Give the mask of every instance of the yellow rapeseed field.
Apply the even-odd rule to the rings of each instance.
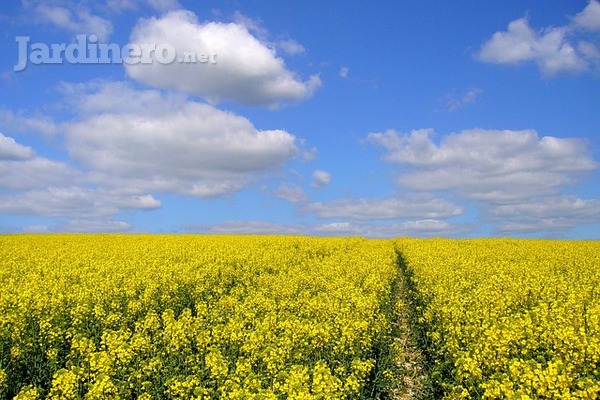
[[[322,238],[270,236],[132,235],[0,235],[0,399],[353,399],[386,398],[402,392],[387,386],[403,381],[390,375],[411,372],[393,364],[394,354],[406,350],[394,345],[394,337],[407,332],[398,332],[398,312],[408,312],[409,333],[420,345],[428,378],[419,390],[424,398],[467,399],[599,399],[600,390],[600,242],[498,239],[479,240]]]
[[[396,241],[407,271],[412,277],[415,319],[430,362],[430,378],[437,390],[433,396],[454,399],[599,399],[600,393],[600,242],[502,239],[474,240],[406,240]]]
[[[392,287],[396,277],[395,256],[392,243],[362,239],[321,239],[297,237],[114,235],[0,235],[0,398],[31,399],[45,398],[54,399],[252,399],[307,399],[362,398],[371,396],[373,377],[378,372],[376,354],[389,336]]]

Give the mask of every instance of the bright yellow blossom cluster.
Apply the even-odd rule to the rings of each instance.
[[[162,235],[0,235],[0,399],[344,399],[365,398],[377,371],[377,354],[388,341],[391,324],[389,310],[393,309],[393,289],[398,274],[392,242],[353,238],[325,239],[298,237]]]
[[[571,241],[491,239],[480,240],[404,239],[396,241],[407,274],[412,277],[415,319],[431,363],[431,379],[436,385],[435,397],[453,399],[598,399],[600,395],[600,241]]]

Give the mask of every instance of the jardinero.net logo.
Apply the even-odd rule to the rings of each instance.
[[[98,43],[97,35],[77,35],[76,43],[58,43],[49,45],[44,43],[31,43],[30,36],[17,36],[15,39],[18,44],[18,61],[13,70],[17,72],[25,70],[29,64],[37,65],[50,64],[128,64],[132,65],[157,63],[166,65],[175,63],[196,64],[217,64],[217,53],[213,51],[201,52],[183,52],[179,54],[171,44],[139,44],[133,43],[123,46],[113,43]]]

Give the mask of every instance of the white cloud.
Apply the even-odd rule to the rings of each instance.
[[[578,226],[588,224],[595,224],[600,222],[600,200],[594,199],[585,200],[574,196],[549,196],[532,202],[512,204],[496,205],[489,207],[486,212],[487,217],[492,220],[501,222],[497,229],[500,233],[521,233],[545,231],[563,231]]]
[[[456,235],[462,232],[466,232],[463,227],[456,226],[445,221],[441,221],[433,219],[423,219],[397,223],[347,222],[337,222],[313,226],[306,229],[314,235],[337,236],[360,236],[374,238],[387,238],[413,236],[420,237],[444,237]]]
[[[119,193],[113,193],[102,190],[95,190],[78,187],[51,187],[43,189],[26,191],[15,195],[0,196],[0,213],[28,215],[35,215],[53,217],[61,216],[74,217],[107,216],[115,216],[122,208],[149,210],[159,208],[161,203],[149,195],[139,196],[124,196]]]
[[[268,42],[268,38],[269,34],[267,29],[263,25],[261,20],[249,17],[243,14],[239,11],[235,11],[233,18],[234,22],[244,27],[261,41]]]
[[[94,93],[75,95],[74,100],[81,103],[85,112],[78,121],[65,124],[67,144],[70,155],[98,173],[105,184],[109,181],[135,187],[141,192],[159,191],[204,197],[218,196],[238,191],[250,183],[261,174],[275,170],[294,158],[299,152],[294,136],[282,130],[271,130],[259,131],[247,119],[202,103],[173,101],[153,91],[138,91],[118,85],[115,92],[100,89]],[[146,104],[150,106],[146,111],[137,106],[126,107],[121,110],[115,110],[112,103],[135,97],[137,105]],[[95,113],[91,112],[92,104],[97,107]]]
[[[330,234],[351,235],[355,235],[358,233],[358,229],[349,222],[332,222],[334,223],[322,224],[315,227],[314,226],[314,230],[323,233]]]
[[[4,108],[0,108],[0,123],[3,129],[13,132],[26,133],[35,133],[47,136],[54,136],[58,131],[58,127],[52,118],[47,116],[25,116],[22,112],[16,113],[10,110]]]
[[[186,11],[173,11],[159,18],[152,18],[141,21],[131,34],[131,43],[146,43],[169,44],[175,48],[179,57],[183,58],[185,52],[216,54],[216,63],[182,63],[176,62],[166,65],[155,61],[149,64],[127,65],[127,74],[138,81],[160,88],[173,89],[199,96],[212,103],[232,101],[248,105],[275,107],[290,102],[296,102],[311,96],[314,90],[320,86],[320,78],[314,74],[306,81],[302,81],[286,68],[284,60],[264,43],[250,33],[247,26],[241,23],[221,23],[215,22],[201,23],[193,13]]]
[[[600,50],[592,43],[585,41],[580,41],[578,44],[578,49],[589,61],[593,65],[597,67],[600,62]]]
[[[318,154],[318,149],[315,145],[309,149],[304,149],[302,153],[302,157],[303,161],[308,162],[315,160]],[[304,145],[306,144],[304,140],[300,142]]]
[[[432,130],[417,130],[403,136],[394,131],[371,134],[367,139],[386,150],[384,157],[388,162],[402,166],[397,175],[397,182],[405,188],[425,192],[448,191],[467,200],[475,200],[482,213],[482,218],[494,224],[496,232],[501,234],[544,233],[569,230],[575,227],[600,221],[600,200],[592,199],[586,200],[562,194],[566,187],[577,183],[582,174],[598,169],[598,164],[592,159],[586,142],[582,140],[551,137],[539,137],[534,130],[516,131],[503,131],[474,129],[444,136],[437,144],[433,139],[435,135]]]
[[[119,13],[128,10],[137,10],[140,5],[144,3],[157,12],[162,13],[174,10],[180,9],[181,6],[177,0],[146,0],[141,2],[136,0],[107,0],[105,5],[108,10]]]
[[[0,134],[0,189],[8,189],[0,191],[0,214],[31,215],[54,217],[70,217],[87,218],[93,216],[113,216],[123,209],[152,210],[160,207],[160,202],[148,194],[142,194],[127,186],[114,188],[93,186],[93,178],[63,162],[51,160],[35,155],[31,148],[16,143],[12,138],[8,138]]]
[[[35,233],[69,232],[76,233],[85,233],[94,232],[99,233],[126,232],[132,230],[132,226],[128,223],[124,221],[120,221],[84,218],[71,220],[53,226],[41,225],[33,225],[24,227],[24,232]]]
[[[484,44],[479,55],[482,61],[497,63],[514,63],[531,60],[535,59],[535,54],[533,46],[536,40],[536,35],[531,28],[526,18],[522,18],[509,23],[507,32],[496,32],[491,39]]]
[[[403,231],[408,232],[425,232],[431,235],[436,235],[441,233],[452,229],[451,224],[447,222],[433,219],[426,219],[422,220],[410,221],[403,223],[400,225]]]
[[[213,225],[206,225],[190,226],[184,227],[186,230],[211,233],[244,234],[285,234],[300,235],[307,234],[304,226],[263,221],[225,221],[221,223]]]
[[[106,42],[109,38],[113,30],[112,23],[108,20],[93,14],[87,9],[81,6],[75,7],[73,9],[45,3],[40,3],[35,8],[35,12],[38,17],[44,21],[52,24],[59,28],[64,29],[74,34],[95,34],[98,38],[100,42]]]
[[[285,183],[282,183],[274,192],[275,197],[295,203],[299,203],[303,202],[307,200],[307,196],[303,189],[299,186]]]
[[[579,26],[587,30],[592,31],[600,30],[600,3],[596,0],[590,0],[590,1],[584,10],[577,14],[573,19],[574,23]]]
[[[227,221],[213,225],[184,226],[187,231],[214,233],[241,234],[272,234],[326,236],[358,236],[376,238],[386,238],[410,236],[422,237],[427,236],[451,236],[467,231],[462,227],[456,226],[444,221],[424,219],[399,223],[335,222],[324,224],[295,224],[277,223],[262,221]]]
[[[118,12],[121,12],[125,10],[134,10],[138,7],[135,0],[106,0],[106,7],[110,10]]]
[[[463,211],[462,207],[450,203],[444,200],[421,197],[414,197],[412,198],[374,199],[342,199],[333,201],[326,203],[313,203],[309,204],[305,207],[305,211],[313,213],[320,218],[339,218],[353,220],[393,219],[408,218],[424,218],[431,219],[444,218],[452,216],[460,215]]]
[[[342,78],[347,78],[350,70],[348,67],[342,67],[339,72],[339,76]]]
[[[551,233],[568,231],[578,226],[589,224],[597,224],[599,221],[598,217],[594,220],[582,220],[570,218],[569,216],[565,216],[553,218],[540,218],[542,219],[529,218],[526,216],[522,216],[524,218],[509,220],[498,225],[496,232],[503,235],[526,234],[531,234],[542,233],[547,234]]]
[[[586,60],[567,39],[568,28],[564,27],[548,28],[538,33],[531,28],[526,17],[510,22],[507,32],[496,32],[482,47],[478,56],[481,61],[498,64],[516,64],[528,61],[534,61],[545,75],[552,76],[559,72],[566,71],[576,72],[586,70],[589,64]]]
[[[536,31],[531,27],[527,18],[521,18],[511,22],[508,26],[507,31],[496,32],[489,40],[484,43],[478,55],[480,61],[498,64],[517,64],[527,62],[535,62],[545,76],[551,76],[561,72],[597,71],[599,66],[599,55],[598,42],[594,43],[583,39],[582,30],[593,31],[600,30],[600,3],[596,0],[590,0],[586,8],[571,19],[573,23],[563,26],[549,27]]]
[[[165,94],[158,90],[135,91],[127,82],[94,80],[90,82],[78,84],[66,83],[60,84],[59,90],[63,95],[67,104],[80,114],[88,116],[105,113],[114,114],[147,114],[159,116],[176,113],[187,103],[187,97],[183,95],[170,93]]]
[[[497,202],[512,202],[557,193],[566,185],[576,183],[577,174],[596,169],[598,165],[590,156],[585,141],[578,139],[566,139],[547,136],[540,138],[534,130],[512,131],[472,129],[446,136],[437,145],[433,140],[434,132],[430,130],[416,130],[407,135],[401,135],[394,131],[370,134],[367,140],[386,149],[385,161],[407,167],[398,177],[398,183],[405,187],[421,191],[451,190],[470,199]]]
[[[281,40],[277,42],[277,47],[284,51],[286,53],[292,55],[296,55],[304,53],[306,51],[304,47],[299,43],[296,41],[292,39],[288,39],[284,40]]]
[[[574,196],[556,196],[542,199],[535,202],[514,204],[497,205],[489,211],[491,217],[496,218],[520,218],[525,215],[536,218],[550,218],[554,219],[564,217],[574,218],[583,221],[587,220],[594,221],[600,220],[600,199],[584,200]]]
[[[82,182],[83,178],[83,174],[79,171],[62,162],[54,161],[41,157],[28,158],[28,159],[0,161],[0,187],[18,190],[27,190],[45,188],[49,186],[53,186],[74,185]]]
[[[455,111],[468,105],[474,104],[478,97],[483,91],[479,88],[475,88],[468,91],[463,95],[459,97],[455,97],[452,93],[446,96],[446,104],[448,111]]]
[[[319,188],[323,187],[327,185],[331,182],[332,178],[331,174],[328,172],[320,170],[313,171],[311,187],[315,188]]]
[[[31,215],[64,219],[59,225],[29,227],[34,230],[59,231],[120,231],[132,229],[127,222],[111,220],[124,209],[153,210],[162,205],[151,193],[172,193],[203,197],[219,196],[240,190],[264,175],[276,170],[301,152],[293,135],[281,130],[259,131],[247,119],[204,104],[188,101],[183,96],[162,94],[154,90],[137,91],[125,84],[96,81],[88,84],[63,85],[62,89],[76,116],[72,121],[60,124],[71,161],[55,161],[36,155],[32,149],[0,133],[0,210],[1,214]],[[74,166],[78,162],[86,169],[82,170]],[[295,193],[290,189],[288,197]]]
[[[13,138],[5,136],[0,131],[0,162],[9,160],[13,161],[18,160],[26,160],[32,158],[34,153],[33,149],[30,147],[21,145],[17,143]]]
[[[177,0],[146,0],[147,4],[149,5],[157,11],[161,12],[165,12],[180,9],[178,8],[182,8]]]

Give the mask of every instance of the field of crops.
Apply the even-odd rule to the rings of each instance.
[[[321,238],[268,236],[126,235],[0,235],[0,399],[359,399],[395,397],[393,374],[404,370],[392,364],[404,349],[398,346],[398,312],[403,312],[412,325],[404,327],[421,347],[428,378],[420,391],[426,398],[469,399],[598,399],[600,387],[600,242],[489,239],[483,240]]]
[[[387,313],[392,301],[390,297],[396,273],[393,250],[389,243],[359,239],[330,239],[255,237],[106,235],[93,236],[75,235],[25,236],[0,236],[0,398],[110,399],[191,398],[273,399],[352,398],[368,397],[373,387],[377,351],[389,336],[390,322]]]
[[[599,399],[600,393],[600,242],[583,242],[535,240],[429,240],[404,240],[397,242],[408,273],[412,275],[416,323],[429,354],[431,380],[437,385],[436,397],[444,395],[448,398],[521,399]]]

